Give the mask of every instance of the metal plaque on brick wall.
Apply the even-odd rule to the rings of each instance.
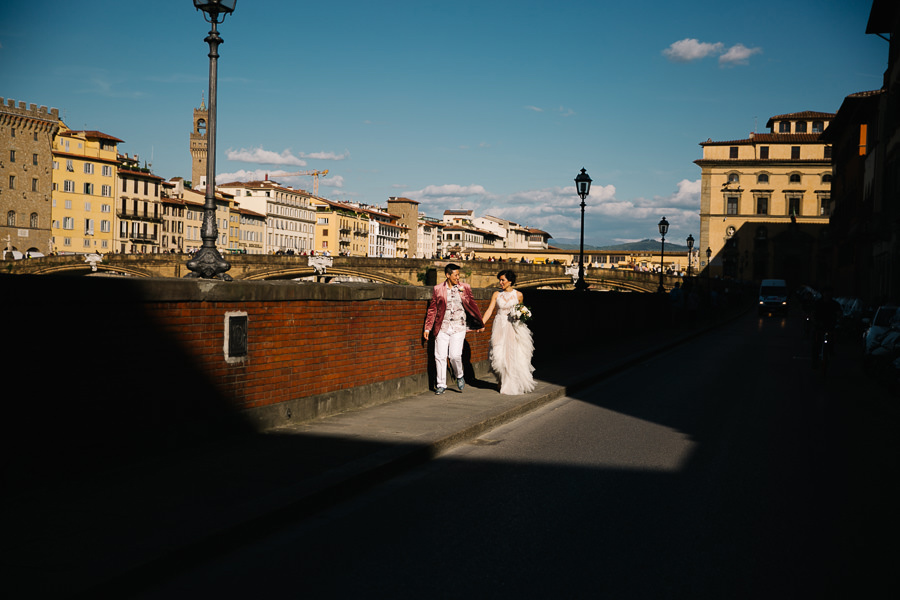
[[[247,314],[242,312],[226,313],[225,332],[225,348],[226,360],[231,361],[241,360],[248,356],[248,334],[249,320]]]

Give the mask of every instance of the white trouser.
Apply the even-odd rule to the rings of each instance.
[[[443,328],[436,337],[434,350],[436,367],[436,387],[441,387],[446,388],[447,368],[447,359],[449,354],[450,363],[457,378],[462,378],[464,373],[463,369],[462,354],[466,331],[464,330],[458,332],[450,335]]]

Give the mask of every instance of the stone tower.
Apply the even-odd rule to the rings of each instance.
[[[0,147],[3,153],[0,157],[0,235],[0,259],[8,249],[22,252],[35,251],[49,253],[51,249],[51,200],[53,177],[52,143],[60,127],[58,109],[54,108],[48,111],[47,106],[38,106],[0,97]]]
[[[205,103],[205,98],[201,98],[201,107],[193,109],[193,127],[190,136],[190,151],[192,159],[191,180],[191,184],[194,189],[205,189],[204,183],[207,172],[208,140],[207,135],[208,113]]]

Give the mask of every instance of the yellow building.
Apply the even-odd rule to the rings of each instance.
[[[710,275],[759,280],[768,277],[780,277],[799,281],[812,278],[812,253],[822,229],[828,224],[831,194],[831,146],[820,139],[834,114],[808,111],[774,116],[767,123],[769,133],[751,133],[748,138],[730,141],[707,141],[700,144],[703,149],[703,158],[694,162],[701,167],[701,226],[699,248],[701,271],[707,268],[707,248],[711,255]]]
[[[109,252],[113,250],[114,207],[117,164],[117,146],[122,140],[98,131],[74,131],[61,124],[52,146],[53,160],[51,222],[51,251],[62,252]]]
[[[369,215],[366,209],[343,203],[331,201],[312,196],[311,201],[317,212],[315,242],[315,253],[320,254],[326,253],[336,256],[367,256],[368,250],[369,224]]]

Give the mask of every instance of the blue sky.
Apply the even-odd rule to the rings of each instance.
[[[680,243],[690,233],[699,238],[700,141],[744,138],[776,114],[808,110],[836,112],[846,94],[881,88],[889,43],[865,32],[870,0],[692,1],[457,1],[449,2],[335,0],[330,2],[240,0],[221,26],[218,96],[217,182],[269,177],[311,191],[311,177],[277,177],[278,173],[329,169],[318,185],[321,197],[383,206],[390,195],[419,200],[421,212],[440,218],[445,209],[466,208],[547,230],[557,239],[578,238],[581,214],[573,180],[583,166],[594,181],[586,212],[585,243],[597,245],[659,237],[656,224],[663,215],[672,223],[666,240]],[[161,177],[190,177],[188,142],[193,114],[208,86],[207,23],[189,0],[143,2],[29,0],[4,7],[0,27],[0,96],[59,109],[69,127],[99,130],[124,140],[119,152],[138,153]]]

